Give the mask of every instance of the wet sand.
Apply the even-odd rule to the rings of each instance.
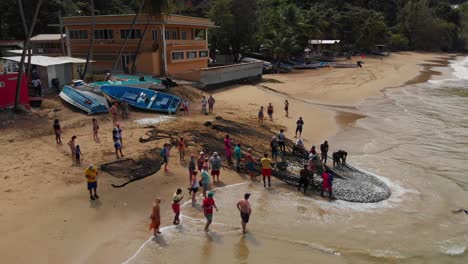
[[[0,162],[0,205],[2,209],[0,216],[0,253],[5,263],[119,263],[129,258],[149,236],[148,225],[152,200],[157,196],[162,197],[162,216],[163,226],[172,223],[171,197],[176,188],[187,186],[186,165],[179,163],[175,149],[169,174],[160,172],[120,189],[114,189],[110,185],[118,180],[102,172],[99,181],[100,201],[90,203],[83,174],[86,165],[90,163],[99,164],[115,160],[111,135],[111,121],[108,115],[97,116],[101,127],[101,142],[94,142],[92,138],[91,118],[66,106],[56,97],[45,101],[44,107],[35,114],[17,116],[13,122],[2,121],[0,140],[2,151]],[[299,116],[304,117],[305,123],[303,136],[308,144],[317,144],[337,133],[361,117],[354,106],[367,98],[380,96],[381,89],[399,86],[419,75],[424,66],[420,65],[426,60],[439,59],[442,54],[400,53],[383,59],[366,58],[363,69],[324,69],[265,76],[266,81],[256,85],[240,85],[213,92],[216,99],[215,114],[234,120],[244,120],[255,127],[258,108],[272,102],[275,108],[274,122],[275,130],[278,125],[287,127],[287,136],[293,138],[295,122]],[[148,113],[132,112],[130,121],[123,121],[124,133],[124,154],[128,157],[137,157],[141,152],[162,145],[164,141],[141,144],[137,141],[147,130],[136,125],[131,120],[154,116]],[[187,88],[186,92],[197,101],[192,103],[193,111],[189,117],[177,116],[174,128],[187,126],[192,122],[202,122],[214,118],[201,115],[196,89]],[[83,166],[73,166],[67,143],[71,135],[76,135],[83,152]],[[51,122],[58,117],[64,126],[63,145],[55,145]],[[243,181],[243,176],[231,171],[223,171],[221,186]],[[224,243],[237,242],[239,250],[238,257],[246,255],[247,248],[237,235],[229,235]],[[290,102],[290,118],[284,117],[283,102],[287,98]],[[281,242],[269,242],[272,248],[282,247]],[[188,153],[197,153],[199,149],[189,149]],[[273,126],[270,121],[266,121],[266,126]],[[194,263],[202,263],[197,258]]]

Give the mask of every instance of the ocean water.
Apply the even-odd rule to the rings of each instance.
[[[216,190],[215,198],[220,211],[215,214],[212,231],[208,233],[203,232],[204,221],[201,209],[188,204],[184,205],[181,226],[164,228],[162,235],[155,239],[149,239],[127,263],[177,263],[181,262],[200,263],[468,263],[468,215],[451,213],[456,209],[468,207],[468,60],[463,58],[450,63],[452,74],[445,79],[393,89],[385,90],[385,97],[368,100],[357,108],[366,117],[357,121],[355,125],[330,139],[331,149],[343,148],[352,154],[348,159],[350,163],[375,175],[391,188],[392,194],[389,200],[373,204],[360,204],[337,201],[331,202],[316,195],[306,196],[275,180],[273,189],[264,189],[261,184],[245,183]],[[240,219],[235,206],[246,190],[252,193],[251,199],[253,214],[248,227],[249,233],[244,236],[240,234]]]

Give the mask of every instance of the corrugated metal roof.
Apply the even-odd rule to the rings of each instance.
[[[37,55],[35,55],[31,57],[31,64],[33,65],[44,66],[48,66],[64,64],[71,63],[84,63],[87,61],[84,59],[82,59],[70,57],[63,56],[65,57],[53,57]],[[14,56],[12,57],[1,57],[1,59],[18,62],[20,62],[21,58],[21,56]]]
[[[31,41],[57,41],[61,39],[61,34],[40,34],[31,38]],[[67,34],[62,34],[65,39],[66,35]]]
[[[314,45],[321,44],[330,45],[340,43],[340,40],[309,40],[309,44],[316,44]]]

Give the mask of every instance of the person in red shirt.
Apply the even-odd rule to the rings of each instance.
[[[208,232],[209,230],[209,226],[211,225],[213,216],[213,208],[215,208],[217,212],[218,210],[218,209],[215,204],[215,202],[213,198],[214,194],[213,192],[209,192],[208,195],[208,197],[204,199],[202,206],[204,210],[204,214],[207,220],[207,222],[205,226],[205,231]]]
[[[323,173],[322,174],[322,179],[323,179],[321,192],[321,196],[324,197],[324,192],[327,191],[328,191],[329,197],[331,201],[333,198],[332,192],[333,176],[328,169],[325,169]]]

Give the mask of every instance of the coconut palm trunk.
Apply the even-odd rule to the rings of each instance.
[[[134,59],[132,63],[132,66],[130,72],[131,74],[135,74],[136,68],[136,60],[140,51],[142,42],[143,42],[143,39],[146,33],[147,29],[149,25],[150,20],[150,16],[148,16],[147,22],[142,33],[138,43],[137,48],[135,52]]]
[[[114,62],[113,68],[112,71],[115,72],[117,68],[117,66],[121,58],[122,54],[131,35],[133,31],[137,20],[142,11],[145,4],[145,0],[141,0],[138,11],[135,15],[132,22],[130,29],[128,32],[124,41],[122,44],[117,57]]]
[[[83,70],[80,76],[80,79],[85,80],[85,78],[87,71],[89,62],[92,57],[92,52],[94,41],[94,37],[95,19],[94,0],[90,0],[91,23],[91,28],[90,39],[87,53],[86,62],[84,66]]]
[[[19,10],[20,15],[25,35],[25,39],[23,45],[23,49],[19,66],[16,88],[15,105],[13,109],[18,110],[20,98],[22,78],[22,75],[25,62],[26,53],[29,48],[30,44],[30,39],[34,30],[40,8],[44,0],[38,0],[36,6],[32,21],[30,26],[28,30],[28,28],[25,17],[23,7],[22,0],[18,0]]]

